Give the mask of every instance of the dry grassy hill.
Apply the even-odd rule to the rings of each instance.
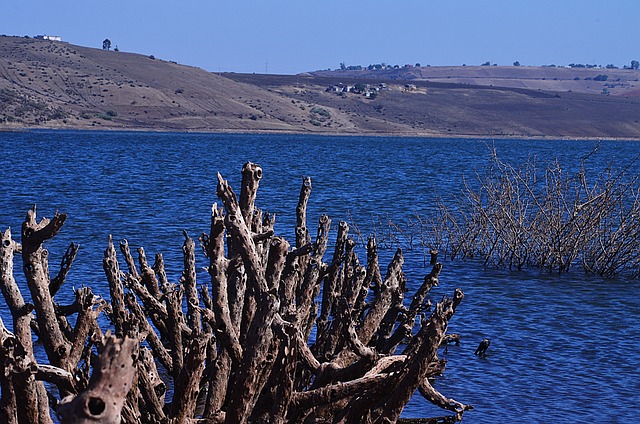
[[[34,128],[90,128],[173,131],[208,131],[313,132],[347,134],[392,134],[413,135],[595,137],[640,138],[640,98],[638,94],[637,71],[617,70],[610,73],[606,82],[592,80],[603,71],[589,69],[490,67],[412,68],[388,73],[334,72],[288,76],[243,74],[218,74],[143,55],[74,46],[67,43],[12,37],[0,37],[0,129]],[[327,92],[329,86],[354,85],[359,82],[374,87],[386,85],[373,99],[362,94]],[[602,94],[602,83],[614,84],[609,95]],[[570,79],[566,71],[581,75],[579,80]]]
[[[433,67],[428,67],[412,67],[384,70],[371,70],[365,69],[358,71],[320,71],[311,73],[317,76],[328,76],[346,78],[362,78],[392,80],[409,82],[422,81],[515,88],[561,92],[573,92],[593,94],[602,94],[604,89],[609,95],[618,96],[640,96],[640,71],[627,69],[549,67],[499,66],[467,66],[447,67],[443,66]]]
[[[347,115],[350,126],[337,128],[343,131],[349,131],[353,128],[385,132],[474,136],[557,137],[593,137],[640,138],[640,98],[570,92],[562,92],[491,86],[434,82],[418,80],[411,80],[411,90],[404,87],[408,81],[353,78],[343,76],[333,77],[305,76],[275,76],[232,74],[229,78],[281,93],[299,101],[315,104],[335,114]],[[360,95],[328,92],[324,88],[339,83],[346,85],[359,82],[374,86],[384,82],[386,86],[373,101]],[[331,121],[322,124],[336,128]]]
[[[235,131],[258,130],[305,130],[305,124],[296,119],[299,108],[293,105],[290,100],[253,86],[235,82],[204,70],[137,54],[86,48],[65,43],[0,36],[0,114],[4,116],[5,125],[87,128],[86,127],[191,131],[226,130]],[[272,113],[260,112],[251,104],[257,100],[268,103]]]

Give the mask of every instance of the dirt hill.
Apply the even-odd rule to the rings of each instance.
[[[555,66],[537,67],[511,66],[483,66],[429,67],[404,67],[396,69],[365,69],[357,71],[344,70],[312,72],[317,76],[329,76],[345,78],[361,77],[360,78],[392,80],[410,82],[420,81],[517,88],[561,92],[573,92],[593,94],[606,94],[616,96],[640,96],[640,71],[627,69],[592,67],[559,67]]]
[[[5,125],[81,128],[93,127],[106,128],[173,130],[181,131],[192,130],[291,130],[296,127],[279,118],[298,110],[289,100],[261,89],[227,79],[200,69],[137,54],[86,48],[65,43],[0,36],[0,114],[4,115]],[[256,121],[250,118],[257,113],[249,103],[256,98],[268,102],[279,115],[262,114]]]
[[[217,74],[150,56],[82,47],[60,42],[2,36],[0,40],[0,129],[37,128],[89,128],[174,131],[235,131],[360,134],[391,134],[414,135],[594,137],[640,138],[640,94],[637,81],[639,71],[606,69],[607,81],[593,80],[606,70],[587,69],[492,67],[411,68],[388,73],[338,71],[292,76],[242,74]]]

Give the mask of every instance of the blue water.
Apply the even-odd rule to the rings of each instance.
[[[517,164],[535,155],[542,164],[556,158],[569,173],[579,169],[579,159],[599,144],[595,141],[525,140],[486,140],[278,135],[182,134],[33,131],[0,134],[0,168],[4,173],[0,190],[0,231],[10,226],[16,240],[27,210],[36,203],[39,216],[51,217],[57,209],[69,215],[61,233],[48,244],[53,273],[70,242],[80,243],[80,251],[66,283],[56,298],[61,303],[72,302],[72,286],[90,285],[96,293],[109,297],[101,259],[110,233],[117,240],[127,238],[132,248],[143,246],[150,258],[156,252],[163,253],[169,276],[176,282],[181,272],[183,229],[195,238],[208,229],[211,204],[215,201],[216,176],[219,171],[238,192],[241,166],[248,161],[259,163],[264,171],[256,205],[276,215],[276,233],[294,241],[295,209],[303,175],[311,175],[313,186],[308,211],[310,225],[326,212],[336,226],[339,220],[354,220],[365,236],[371,230],[374,215],[403,222],[415,213],[430,213],[435,195],[447,199],[460,193],[463,177],[472,178],[486,163],[491,145],[504,161]],[[450,324],[450,332],[462,334],[462,344],[441,355],[448,359],[447,372],[434,383],[443,394],[476,408],[465,414],[464,422],[639,422],[640,371],[640,302],[638,281],[606,280],[584,276],[578,269],[560,277],[532,271],[520,272],[485,270],[476,262],[445,261],[440,284],[430,296],[435,302],[459,286],[467,295]],[[610,163],[622,168],[640,153],[640,141],[603,141],[587,166],[595,171]],[[426,274],[422,249],[407,250],[405,268],[411,293]],[[407,417],[443,415],[443,411],[426,403],[417,392],[403,414]],[[486,337],[492,340],[486,359],[472,355],[479,341]],[[0,315],[9,327],[11,321],[4,300],[0,300]],[[381,267],[385,267],[394,250],[383,250]],[[199,269],[199,283],[209,281],[206,273]],[[16,272],[16,278],[24,286],[21,274]],[[630,172],[640,173],[636,163]]]

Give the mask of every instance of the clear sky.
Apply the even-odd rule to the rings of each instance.
[[[30,36],[41,34],[60,35],[64,41],[80,45],[101,48],[103,39],[108,38],[122,51],[142,53],[217,72],[222,71],[290,74],[321,69],[337,68],[341,62],[351,65],[387,64],[478,65],[487,61],[501,65],[510,65],[517,60],[523,65],[565,65],[571,63],[628,65],[631,60],[640,60],[640,0],[340,0],[157,0],[153,1],[141,0],[4,0],[0,13],[0,34]]]

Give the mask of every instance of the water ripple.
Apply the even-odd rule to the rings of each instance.
[[[12,175],[3,181],[0,214],[0,231],[10,226],[17,234],[28,208],[37,202],[39,216],[51,216],[57,209],[70,215],[60,235],[46,245],[56,261],[72,240],[82,246],[58,301],[72,303],[71,286],[90,285],[97,294],[109,295],[101,263],[108,235],[128,239],[131,247],[144,246],[148,256],[163,252],[169,277],[176,282],[181,273],[183,228],[194,238],[209,228],[210,205],[215,201],[216,174],[220,172],[237,190],[244,161],[261,163],[264,173],[257,202],[262,209],[277,214],[276,232],[292,240],[297,199],[302,176],[311,175],[313,187],[308,209],[309,222],[316,222],[322,213],[329,213],[334,223],[354,217],[365,236],[370,232],[373,213],[401,222],[414,213],[430,210],[435,194],[445,197],[459,194],[463,174],[469,177],[484,164],[490,142],[477,140],[367,137],[353,138],[287,135],[181,134],[73,132],[0,133],[0,166]],[[640,349],[640,284],[636,281],[607,281],[582,276],[578,271],[562,276],[529,272],[485,271],[478,262],[445,262],[440,285],[431,293],[434,302],[461,286],[466,295],[448,330],[462,335],[461,345],[440,354],[448,359],[447,372],[434,383],[446,395],[477,408],[465,415],[465,422],[481,423],[550,422],[635,422],[640,420],[636,399],[640,389]],[[521,162],[534,154],[541,158],[557,158],[571,172],[579,166],[577,158],[590,152],[596,142],[497,140],[494,145],[503,159]],[[640,151],[640,143],[607,141],[600,145],[601,165],[612,161],[623,166]],[[413,292],[427,271],[422,250],[405,251],[409,290]],[[403,414],[408,417],[442,415],[442,411],[424,402],[417,393]],[[472,355],[478,343],[487,336],[492,341],[486,359]],[[392,249],[380,251],[383,269],[394,253]],[[198,264],[200,283],[208,280],[202,264]],[[0,301],[0,313],[7,324],[7,306]]]

